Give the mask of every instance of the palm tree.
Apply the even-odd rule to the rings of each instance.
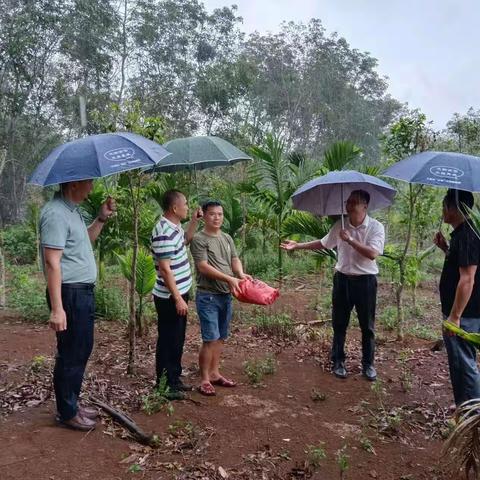
[[[255,146],[250,150],[256,160],[250,170],[250,181],[247,187],[248,192],[265,206],[275,219],[274,226],[278,251],[278,273],[279,281],[282,282],[282,250],[280,246],[282,238],[282,226],[291,211],[291,196],[299,186],[319,174],[321,170],[318,162],[297,155],[298,164],[292,162],[285,152],[286,145],[282,138],[267,134],[263,147]]]

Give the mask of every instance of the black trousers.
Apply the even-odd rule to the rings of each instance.
[[[352,310],[355,306],[362,334],[362,365],[364,368],[371,365],[373,366],[375,350],[375,336],[374,332],[377,288],[377,280],[375,275],[370,275],[348,276],[336,271],[333,281],[332,306],[332,324],[334,333],[331,358],[334,363],[345,361],[345,352],[344,348],[347,330]]]
[[[53,376],[53,380],[58,414],[62,420],[68,420],[74,417],[77,413],[79,397],[87,363],[93,348],[94,338],[94,318],[95,312],[94,285],[84,284],[62,284],[61,292],[63,307],[66,314],[67,326],[66,331],[56,332],[57,344],[57,352]],[[47,291],[47,304],[51,307],[49,295]]]
[[[174,387],[179,383],[182,370],[181,363],[185,338],[187,320],[187,316],[181,316],[177,314],[175,303],[172,297],[165,299],[154,296],[154,300],[157,313],[158,336],[156,350],[156,369],[157,385],[163,373],[166,375],[168,385]],[[187,303],[189,297],[188,293],[181,296]]]

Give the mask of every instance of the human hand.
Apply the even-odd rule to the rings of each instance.
[[[291,240],[286,240],[280,244],[280,247],[285,250],[290,251],[292,251],[298,248],[298,242]]]
[[[346,229],[342,229],[341,231],[340,229],[339,235],[342,240],[348,243],[352,238],[349,233]]]
[[[101,205],[98,215],[99,221],[104,222],[109,218],[116,212],[117,208],[115,199],[109,196],[105,202]]]
[[[448,250],[448,244],[444,236],[441,232],[437,232],[435,235],[433,240],[434,244],[442,250],[444,251]]]
[[[192,221],[197,222],[202,218],[203,218],[203,211],[201,207],[198,207],[195,211],[193,215],[192,216]]]
[[[175,301],[176,310],[178,315],[181,316],[186,316],[188,311],[188,305],[180,295]]]
[[[246,279],[252,281],[253,281],[253,277],[251,275],[244,273],[243,273],[238,277],[242,280]]]
[[[66,314],[62,307],[62,309],[54,312],[52,309],[49,320],[49,324],[50,328],[57,332],[63,331],[67,329],[67,325]]]
[[[451,315],[447,318],[447,321],[453,324],[459,328],[461,328],[460,325],[460,317],[455,317]],[[446,329],[444,329],[448,336],[455,336],[456,334],[450,330]]]
[[[233,277],[229,277],[228,283],[231,293],[235,295],[238,293],[240,287],[241,279]]]

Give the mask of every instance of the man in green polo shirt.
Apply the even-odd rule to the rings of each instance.
[[[220,359],[223,345],[229,334],[229,328],[232,315],[232,293],[238,289],[241,279],[253,277],[244,273],[241,261],[238,257],[233,240],[229,235],[221,231],[224,218],[222,204],[216,201],[209,201],[202,206],[204,222],[204,229],[195,235],[191,243],[191,251],[195,264],[197,275],[197,287],[196,302],[197,312],[200,322],[202,345],[199,355],[199,362],[201,377],[201,382],[198,389],[201,394],[211,396],[216,394],[214,385],[224,387],[233,387],[237,384],[232,380],[227,378],[220,373]]]
[[[49,325],[56,332],[57,342],[57,353],[53,379],[59,422],[71,428],[81,430],[89,430],[95,427],[96,411],[79,405],[78,401],[86,365],[93,347],[94,314],[95,310],[94,295],[94,287],[97,273],[92,244],[100,233],[106,221],[116,210],[115,202],[111,197],[101,206],[98,216],[87,229],[78,207],[88,196],[92,189],[93,180],[82,180],[62,184],[59,192],[43,207],[40,218],[40,236],[42,264],[47,283],[47,300],[51,311]]]

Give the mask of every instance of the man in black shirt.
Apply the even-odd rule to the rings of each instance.
[[[480,333],[480,271],[477,267],[480,262],[480,240],[470,224],[466,207],[472,208],[474,201],[472,193],[449,189],[443,201],[443,219],[445,223],[449,224],[454,228],[449,246],[442,233],[438,232],[433,241],[446,255],[440,281],[440,297],[443,316],[451,322],[459,326],[467,332]],[[444,331],[444,339],[448,357],[451,381],[455,400],[457,406],[468,400],[480,397],[480,375],[477,365],[475,348],[459,337]]]

